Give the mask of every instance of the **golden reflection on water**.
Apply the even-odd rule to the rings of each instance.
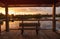
[[[40,21],[40,25],[41,23],[40,28],[43,29],[52,29],[52,21]],[[18,29],[19,27],[19,23],[21,23],[21,21],[16,21],[12,22],[9,22],[9,29]],[[57,21],[56,24],[56,25],[57,28],[55,29],[59,30],[60,28],[60,22]],[[3,32],[6,28],[5,27],[5,23],[4,21],[2,27],[1,25],[1,29]],[[28,22],[30,21],[23,21],[29,23],[33,21]],[[32,22],[36,22],[38,21],[34,21]]]
[[[19,28],[19,21],[15,22],[17,21],[13,22],[9,22],[9,28],[10,28],[13,29],[11,28],[15,29]],[[6,29],[5,26],[6,28],[5,23],[4,21],[2,26],[1,27],[2,32],[3,31]]]

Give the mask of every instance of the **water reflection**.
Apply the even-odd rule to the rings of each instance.
[[[5,26],[6,25],[5,22],[4,20],[3,25],[1,25],[1,30],[4,31],[6,29]]]
[[[52,29],[52,21],[40,21],[40,25],[41,29]],[[12,29],[18,29],[19,27],[19,23],[22,21],[16,21],[12,22],[9,22],[9,28]],[[60,22],[57,21],[56,24],[56,29],[59,30],[60,28]],[[3,32],[5,29],[5,22],[3,22],[3,26],[2,24],[1,28]],[[27,22],[33,22],[33,23],[38,21],[23,21],[25,22],[29,23]]]

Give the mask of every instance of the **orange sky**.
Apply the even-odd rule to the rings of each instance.
[[[11,7],[13,8],[9,8],[9,12],[7,12],[11,15],[12,14],[16,15],[23,14],[23,15],[26,14],[48,14],[46,13],[52,14],[52,8],[50,7],[19,7],[15,8],[17,7]],[[1,7],[0,8],[0,13],[6,14],[5,13],[5,9]],[[59,10],[60,8],[57,9]],[[58,11],[58,12],[59,12],[59,11]]]

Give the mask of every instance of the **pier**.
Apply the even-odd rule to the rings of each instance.
[[[58,31],[56,29],[56,21],[60,21],[60,20],[56,20],[55,17],[56,19],[56,7],[60,6],[60,0],[0,0],[0,6],[5,8],[5,14],[6,16],[5,20],[2,21],[5,21],[6,25],[4,26],[6,26],[6,30],[3,32],[1,32],[1,25],[0,28],[0,32],[1,36],[0,34],[0,39],[60,39],[60,33],[58,33]],[[41,19],[37,20],[39,19],[33,20],[20,20],[14,19],[14,21],[23,21],[21,22],[26,21],[39,21],[37,22],[42,21],[52,21],[52,29],[50,30],[41,30],[40,28],[38,33],[40,34],[36,35],[35,32],[36,34],[35,30],[36,30],[34,27],[33,30],[31,28],[30,31],[28,27],[27,32],[25,29],[26,32],[23,33],[23,27],[22,25],[22,30],[20,29],[16,29],[12,30],[14,29],[9,29],[9,21],[10,21],[8,17],[10,17],[7,15],[9,15],[8,11],[9,12],[8,8],[10,7],[21,7],[19,8],[24,7],[52,7],[52,19]],[[24,35],[21,35],[21,31],[23,34]],[[11,19],[11,21],[12,21],[12,20]],[[32,24],[33,26],[33,23]],[[38,23],[38,25],[39,25],[39,24]],[[34,24],[34,26],[35,26],[35,25]],[[37,27],[36,26],[36,28],[37,28]],[[38,31],[39,30],[37,30],[37,31]]]

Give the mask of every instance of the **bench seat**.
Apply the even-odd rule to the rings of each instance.
[[[40,28],[40,23],[39,22],[37,23],[27,23],[21,22],[23,23],[19,23],[19,26],[21,30],[21,34],[23,34],[24,30],[36,30],[36,33],[37,35]]]

